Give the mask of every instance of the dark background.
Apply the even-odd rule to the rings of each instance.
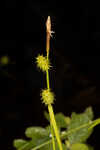
[[[48,1],[40,1],[28,0],[23,3],[16,4],[16,0],[9,0],[11,1],[4,0],[2,4],[0,3],[1,8],[0,11],[0,80],[0,132],[1,144],[2,150],[10,150],[14,149],[12,146],[13,139],[18,138],[23,138],[25,128],[29,126],[43,126],[48,125],[43,115],[44,110],[46,110],[45,106],[41,104],[40,97],[40,90],[46,86],[45,75],[36,69],[35,58],[38,54],[45,54],[45,23],[48,15],[52,16],[51,17],[52,23],[52,29],[55,33],[51,41],[51,52],[50,57],[53,67],[50,74],[51,86],[56,96],[56,100],[54,105],[54,109],[55,113],[62,112],[66,115],[70,115],[73,110],[78,113],[84,111],[88,106],[92,106],[94,111],[95,119],[100,116],[100,57],[99,53],[100,49],[100,28],[99,17],[100,19],[99,10],[99,1],[80,0],[76,1],[56,1],[58,2],[52,0]],[[99,138],[100,132],[100,126],[97,126],[88,142],[94,146],[96,150],[100,147],[100,142]],[[1,63],[1,58],[6,55],[9,59],[9,63],[5,65]]]

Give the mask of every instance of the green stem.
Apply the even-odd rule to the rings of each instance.
[[[50,89],[50,85],[49,82],[50,84],[49,79],[49,71],[47,69],[46,74],[46,78],[47,84],[47,88]],[[47,62],[49,58],[49,53],[47,53]]]
[[[53,128],[51,120],[50,119],[51,132],[52,138],[53,150],[55,150],[55,141]],[[49,78],[49,71],[47,69],[46,74],[46,78],[47,84],[47,88],[50,89]],[[47,59],[48,61],[49,54],[48,52],[47,55]]]
[[[49,80],[49,72],[47,70],[46,72],[47,84],[47,88],[50,89]]]
[[[51,121],[50,123],[51,129],[52,141],[53,146],[53,150],[56,150],[55,145],[55,140],[53,128]]]
[[[60,150],[63,150],[62,145],[60,138],[59,132],[57,126],[55,119],[53,110],[52,105],[48,105],[48,109],[50,117],[51,127],[52,128],[53,127],[56,138],[58,143],[59,147]],[[46,73],[47,87],[49,90],[50,88],[49,75],[49,71],[47,69]],[[54,135],[52,129],[51,130],[52,134],[52,138],[53,146],[54,150],[55,150],[55,144]],[[49,53],[47,53],[47,61],[49,58]]]
[[[50,119],[52,123],[54,130],[55,134],[58,144],[60,150],[63,150],[61,141],[58,128],[57,129],[57,125],[55,119],[53,110],[52,105],[48,105],[49,115],[50,113]]]

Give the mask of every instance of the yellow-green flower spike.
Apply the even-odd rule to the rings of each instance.
[[[44,89],[43,91],[42,89],[41,98],[43,102],[44,104],[45,102],[45,105],[53,104],[54,100],[54,93],[52,92],[48,89]]]
[[[38,55],[38,57],[36,59],[37,67],[39,68],[44,72],[50,69],[50,63],[48,59],[47,61],[47,58],[42,55]]]

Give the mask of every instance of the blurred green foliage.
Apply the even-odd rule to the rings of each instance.
[[[82,113],[78,114],[74,112],[71,115],[71,117],[65,116],[64,114],[60,113],[56,114],[55,117],[59,129],[61,140],[63,140],[63,150],[94,150],[92,149],[94,148],[87,144],[87,139],[89,138],[93,131],[94,126],[100,123],[100,119],[94,120],[93,122],[93,112],[91,107],[89,107]],[[50,129],[50,125],[49,125],[44,128],[42,127],[29,127],[25,130],[25,134],[28,139],[28,140],[19,139],[15,139],[13,143],[14,147],[18,150],[53,150],[52,145],[51,134]],[[44,114],[45,118],[49,121],[49,115],[46,111]],[[55,138],[56,146],[56,150],[60,150],[59,149]]]

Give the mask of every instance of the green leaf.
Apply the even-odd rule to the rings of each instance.
[[[26,137],[31,138],[36,138],[40,139],[46,137],[50,136],[49,135],[48,131],[44,128],[40,127],[30,127],[26,129],[25,133]]]
[[[68,119],[68,123],[66,124],[70,124],[67,126],[67,130],[61,132],[61,139],[64,140],[69,140],[71,146],[77,143],[80,144],[82,144],[82,142],[85,142],[92,132],[92,127],[93,129],[96,125],[100,124],[100,118],[97,119],[93,121],[91,120],[93,117],[92,110],[91,108],[87,108],[85,112],[81,114],[72,113],[71,119],[71,121],[69,117]],[[41,127],[30,127],[26,129],[25,133],[28,138],[31,138],[27,141],[21,139],[15,140],[14,141],[14,148],[15,146],[17,150],[52,150],[52,141],[50,135],[50,127],[49,125],[46,129]],[[92,150],[94,149],[89,146],[88,145],[88,150]],[[66,146],[64,144],[63,146],[63,150],[66,150]],[[58,145],[56,145],[56,150],[59,150]],[[65,116],[64,120],[66,118]],[[59,119],[59,114],[58,117]],[[71,150],[73,150],[72,148]],[[83,150],[82,148],[81,150]]]
[[[94,116],[93,112],[92,107],[88,107],[85,111],[85,112],[92,121],[94,117]]]
[[[29,149],[34,150],[40,150],[40,148],[43,148],[43,150],[48,150],[49,149],[47,145],[49,145],[52,141],[50,137],[44,137],[46,138],[36,139],[36,143],[33,139],[32,137],[32,140],[27,143],[18,149],[19,150],[31,150]],[[87,128],[93,124],[98,123],[96,122],[100,123],[100,117],[99,119],[86,123],[83,124],[75,128],[68,131],[66,131],[66,130],[61,133],[61,138],[62,140],[66,140],[70,134],[71,136],[72,134],[77,132],[85,128]],[[92,150],[94,149],[90,149],[90,147],[87,149]],[[63,150],[66,150],[66,146],[65,149]],[[74,115],[76,115],[75,112]]]
[[[49,133],[45,128],[39,127],[30,127],[26,129],[25,134],[27,137],[32,139],[33,146],[31,147],[33,148],[38,146],[44,143],[49,140],[50,140]]]
[[[22,146],[26,144],[27,143],[29,143],[25,140],[21,139],[15,139],[13,143],[13,146],[17,148],[18,149]]]
[[[73,144],[71,147],[71,150],[89,150],[87,145],[86,144],[76,143],[77,144]]]
[[[22,139],[16,139],[15,141],[14,139],[13,146],[18,150],[29,150],[36,145],[34,143],[33,141],[26,141]]]
[[[78,143],[82,142],[85,142],[90,135],[91,135],[92,131],[93,130],[88,130],[88,126],[84,128],[81,128],[81,129],[77,131],[72,133],[73,134],[68,135],[68,139],[71,144],[77,143],[80,142]],[[90,119],[88,115],[87,114],[87,113],[78,114],[74,113],[73,112],[71,118],[72,118],[69,126],[68,127],[68,131],[73,129],[74,131],[74,129],[79,127],[83,125],[83,124],[87,124],[90,123],[91,120]]]
[[[65,117],[62,113],[59,113],[55,115],[55,117],[57,124],[59,128],[67,128],[67,122],[71,119],[69,117]],[[69,120],[68,121],[68,119],[69,119]]]
[[[65,121],[67,126],[70,124],[71,120],[71,118],[69,117],[65,117]]]

